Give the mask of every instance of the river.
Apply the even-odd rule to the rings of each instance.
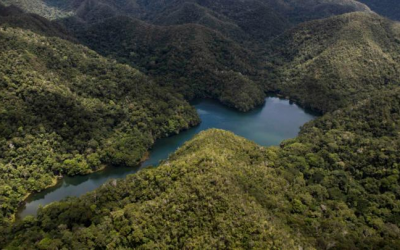
[[[275,97],[269,97],[263,106],[246,113],[236,111],[236,110],[226,107],[215,101],[209,100],[201,100],[193,103],[201,117],[202,123],[198,126],[171,137],[158,140],[150,152],[150,158],[146,161],[138,168],[113,167],[85,176],[64,177],[57,185],[42,192],[31,195],[26,201],[25,205],[21,207],[17,216],[22,218],[28,215],[35,215],[40,206],[44,206],[52,202],[57,201],[69,196],[79,196],[95,189],[111,179],[121,178],[134,173],[145,167],[158,164],[160,160],[166,159],[172,153],[185,142],[201,131],[212,128],[217,128],[231,131],[238,135],[242,136],[263,146],[279,145],[283,140],[296,137],[298,134],[301,126],[316,117],[315,115],[286,100]]]

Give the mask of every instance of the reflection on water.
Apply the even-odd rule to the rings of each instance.
[[[79,196],[95,189],[111,179],[123,178],[130,174],[135,173],[142,168],[158,164],[160,160],[165,159],[186,141],[190,140],[193,136],[201,131],[211,128],[217,128],[231,131],[237,134],[264,146],[279,145],[280,142],[286,139],[296,137],[301,126],[307,122],[315,118],[315,115],[304,110],[288,101],[273,97],[267,98],[263,106],[246,113],[236,111],[236,110],[223,106],[217,102],[210,100],[203,100],[195,102],[194,104],[203,122],[198,126],[171,137],[158,140],[151,151],[150,158],[142,164],[141,168],[111,167],[99,172],[84,176],[66,177],[61,180],[56,186],[39,193],[31,195],[27,200],[25,206],[21,208],[18,215],[21,219],[27,215],[34,215],[39,207],[44,206],[52,202],[57,201],[69,196]]]

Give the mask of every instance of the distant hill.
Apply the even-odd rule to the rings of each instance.
[[[99,0],[73,0],[69,1],[49,0],[38,0],[34,3],[26,0],[0,0],[6,4],[14,4],[27,11],[36,13],[50,19],[73,18],[77,22],[93,24],[111,17],[120,16],[128,16],[159,25],[165,25],[191,23],[197,23],[224,33],[232,38],[243,39],[245,34],[254,40],[265,40],[277,35],[292,25],[303,21],[326,17],[356,11],[369,11],[368,7],[354,0],[325,0],[321,1],[311,0],[306,1],[292,0],[249,0],[245,1],[237,0],[169,0],[139,1],[125,0],[121,1]]]
[[[51,0],[53,1],[39,0],[0,0],[0,4],[1,3],[7,6],[10,5],[14,5],[20,8],[29,13],[34,13],[51,20],[68,17],[74,14],[72,11],[67,11],[62,7],[67,7],[61,4],[68,1]]]
[[[78,0],[0,0],[6,4],[13,3],[36,14],[28,14],[13,6],[0,9],[0,249],[308,249],[397,249],[400,244],[400,79],[400,24],[373,13],[364,4],[349,0]],[[37,216],[15,221],[13,216],[26,197],[56,184],[57,179],[67,175],[85,175],[109,166],[137,167],[146,157],[149,149],[157,139],[178,133],[199,123],[199,117],[186,100],[196,97],[213,98],[245,112],[263,101],[267,90],[289,97],[300,104],[324,112],[323,116],[303,126],[298,137],[284,141],[277,147],[263,147],[228,132],[214,129],[199,134],[180,148],[157,168],[148,168],[120,180],[112,180],[82,197],[70,197],[39,209]],[[75,38],[71,37],[60,25],[65,25]],[[49,17],[58,23],[48,21],[37,14]]]
[[[157,78],[160,83],[172,85],[183,93],[190,99],[194,97],[210,97],[215,98],[228,105],[244,111],[248,110],[262,103],[265,96],[262,89],[250,77],[256,75],[257,62],[253,53],[239,46],[219,33],[199,25],[189,24],[163,27],[148,24],[144,22],[126,17],[116,17],[92,26],[78,35],[81,41],[93,49],[104,55],[116,58],[121,62],[126,62]]]
[[[370,12],[369,7],[355,0],[259,0],[268,4],[287,18],[292,23],[297,24],[306,21],[330,17],[335,15],[339,15],[351,12],[361,11],[366,12]]]
[[[36,14],[32,14],[26,13],[20,9],[12,5],[7,7],[1,4],[0,5],[0,25],[4,26],[17,27],[30,30],[47,36],[51,36],[58,37],[69,40],[73,41],[75,40],[64,27],[57,23],[48,21],[48,20]]]
[[[370,95],[370,93],[400,82],[400,24],[390,21],[375,14],[361,13],[351,13],[326,19],[308,22],[300,25],[282,35],[273,42],[269,58],[274,58],[278,69],[275,80],[269,82],[284,93],[305,105],[325,111],[331,111],[346,106]]]
[[[279,1],[275,0],[172,0],[136,1],[82,0],[64,1],[48,0],[42,3],[65,13],[52,17],[62,24],[83,43],[104,56],[112,57],[123,63],[127,63],[154,77],[162,84],[171,85],[189,99],[196,97],[211,97],[239,110],[246,111],[262,103],[265,96],[262,85],[270,76],[271,69],[259,55],[261,51],[265,50],[270,41],[289,29],[304,21],[328,17],[354,11],[370,12],[369,8],[358,2],[351,0],[298,1],[292,0]],[[29,5],[23,0],[14,3],[26,9]],[[42,12],[44,16],[54,12]],[[39,9],[28,9],[39,13]],[[268,91],[275,88],[267,88]]]

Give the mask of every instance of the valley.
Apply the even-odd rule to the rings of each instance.
[[[400,28],[397,1],[351,0],[103,0],[0,0],[0,249],[323,249],[398,249],[400,245]]]
[[[278,146],[283,140],[296,137],[302,125],[316,117],[311,113],[307,113],[294,104],[290,104],[288,100],[281,100],[275,97],[267,98],[265,105],[250,112],[246,113],[239,112],[232,109],[223,107],[222,105],[210,100],[196,101],[195,106],[202,122],[199,126],[190,129],[168,138],[164,138],[156,141],[150,152],[150,157],[142,163],[140,167],[133,168],[120,166],[110,167],[95,173],[88,175],[70,177],[66,176],[55,186],[33,195],[27,198],[26,203],[19,210],[18,216],[20,219],[28,215],[35,215],[40,206],[45,206],[55,201],[59,201],[67,197],[75,196],[78,197],[88,192],[100,187],[105,183],[111,180],[125,178],[127,175],[135,173],[141,169],[151,166],[157,166],[160,161],[168,159],[168,156],[174,152],[186,142],[191,140],[195,135],[202,131],[212,128],[224,129],[233,132],[257,143],[263,146]]]

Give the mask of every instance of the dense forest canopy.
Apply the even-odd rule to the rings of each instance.
[[[270,74],[269,88],[275,88],[280,91],[303,104],[324,111],[330,111],[356,103],[361,99],[369,97],[372,92],[400,84],[400,24],[371,13],[356,12],[333,17],[326,19],[313,21],[302,24],[286,32],[276,39],[272,41],[270,50],[267,54],[268,60],[275,65],[276,74]]]
[[[281,67],[263,56],[267,52],[271,40],[282,35],[286,31],[302,22],[356,11],[371,12],[367,5],[351,0],[322,1],[272,0],[219,0],[215,1],[193,0],[139,1],[112,1],[108,0],[86,1],[77,0],[67,1],[47,0],[33,6],[30,2],[19,0],[1,0],[6,4],[14,4],[28,11],[48,17],[63,25],[82,43],[104,56],[115,58],[120,62],[129,64],[154,77],[159,84],[172,86],[188,99],[207,97],[217,99],[227,105],[246,112],[264,102],[265,92],[278,91],[297,99],[286,86],[278,85],[274,72]],[[316,106],[311,100],[302,100],[303,104],[321,111],[327,111],[325,107]],[[316,98],[329,98],[326,94]],[[53,12],[54,8],[60,12]]]
[[[393,1],[353,0],[168,0],[164,1],[130,0],[0,0],[0,184],[0,249],[183,249],[398,249],[400,245],[400,24],[388,18],[398,19],[395,10],[400,6]],[[108,166],[138,167],[157,139],[175,134],[198,124],[200,119],[188,101],[196,97],[211,98],[242,111],[248,111],[262,103],[268,92],[277,93],[321,112],[323,116],[305,125],[298,137],[282,142],[279,147],[263,147],[225,131],[211,130],[199,134],[156,168],[145,169],[122,180],[114,180],[80,198],[69,198],[40,209],[36,218],[30,216],[20,221],[13,220],[16,210],[28,195],[54,185],[59,177],[88,174]]]
[[[13,232],[14,241],[8,246],[54,246],[73,248],[92,246],[115,248],[236,248],[289,249],[297,248],[338,249],[396,249],[400,243],[400,213],[399,170],[400,94],[400,88],[375,94],[372,98],[360,102],[355,106],[338,110],[306,125],[298,138],[283,142],[281,147],[264,148],[227,132],[216,130],[203,132],[179,150],[158,168],[144,170],[123,180],[112,182],[81,198],[74,198],[48,206],[40,211],[37,219],[29,218],[15,225]]]
[[[195,111],[181,96],[170,89],[158,85],[138,71],[128,66],[119,64],[101,57],[93,51],[65,40],[39,35],[27,30],[11,28],[6,24],[0,28],[0,56],[3,62],[0,66],[1,92],[1,117],[0,121],[1,149],[0,153],[1,179],[2,218],[7,219],[15,210],[18,203],[30,192],[39,191],[52,184],[57,176],[82,174],[86,174],[99,169],[105,164],[118,165],[137,166],[155,139],[171,135],[198,123],[199,119]]]

